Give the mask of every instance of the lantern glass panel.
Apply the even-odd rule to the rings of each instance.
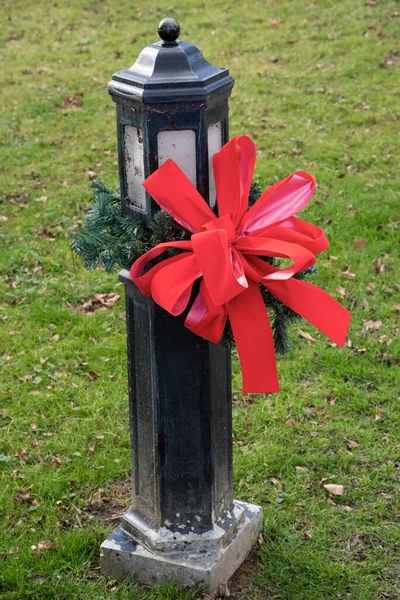
[[[217,152],[221,150],[222,146],[222,122],[220,121],[209,126],[208,131],[208,159],[209,181],[209,203],[212,209],[215,207],[216,201],[216,191],[214,175],[213,162],[213,155]]]
[[[157,138],[158,146],[158,164],[160,166],[169,159],[174,160],[176,164],[180,167],[195,187],[197,182],[196,171],[196,138],[194,130],[175,130],[173,131],[160,131]]]
[[[126,176],[127,188],[127,201],[137,209],[142,211],[146,211],[146,193],[142,183],[145,177],[144,166],[144,160],[143,137],[142,131],[138,128],[133,126],[126,126],[124,131]]]

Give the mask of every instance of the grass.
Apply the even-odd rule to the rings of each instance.
[[[198,44],[209,61],[229,67],[236,81],[231,103],[230,134],[249,134],[258,147],[257,180],[264,186],[300,168],[313,172],[319,183],[317,194],[303,216],[326,230],[332,246],[319,260],[319,282],[354,312],[347,346],[340,351],[304,322],[300,327],[318,341],[310,343],[293,330],[294,351],[278,361],[282,391],[274,396],[241,396],[238,365],[235,361],[234,456],[236,498],[263,504],[265,515],[263,538],[252,560],[230,586],[235,599],[323,600],[342,598],[361,600],[399,598],[399,474],[399,341],[398,336],[399,286],[398,282],[399,114],[399,2],[353,0],[206,2],[188,0],[174,7],[163,0],[152,6],[145,2],[76,0],[65,2],[3,0],[1,39],[2,80],[0,246],[1,486],[0,597],[5,600],[197,599],[201,594],[168,586],[146,590],[132,584],[119,585],[98,575],[99,546],[114,522],[102,518],[120,512],[129,501],[126,483],[129,467],[124,309],[122,299],[110,310],[85,315],[75,308],[98,293],[121,292],[115,276],[85,271],[69,250],[71,232],[79,227],[91,197],[88,185],[92,171],[111,186],[117,186],[115,108],[104,87],[113,72],[133,63],[141,48],[156,39],[157,20],[169,14],[181,21],[182,38]],[[329,497],[321,482],[344,485],[345,495]],[[37,551],[39,542],[49,540],[56,548]],[[92,501],[100,497],[101,511]]]

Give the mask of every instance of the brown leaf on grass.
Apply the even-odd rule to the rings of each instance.
[[[62,465],[62,461],[59,457],[55,456],[52,456],[51,460],[51,464],[55,467],[58,468]]]
[[[22,448],[18,450],[17,450],[14,456],[21,459],[22,460],[26,463],[29,463],[30,461],[30,457],[28,453],[26,448]]]
[[[277,486],[279,491],[281,491],[283,489],[283,485],[275,478],[274,477],[270,478],[270,480],[273,485]]]
[[[372,283],[368,283],[366,287],[366,291],[368,292],[372,292],[375,288],[376,286]]]
[[[336,292],[343,298],[345,297],[346,291],[343,287],[339,286],[336,288]]]
[[[84,96],[83,92],[78,92],[73,95],[74,96],[68,97],[63,99],[63,103],[61,108],[65,111],[69,111],[78,110],[82,107],[83,98]]]
[[[350,450],[354,448],[359,446],[359,443],[349,438],[345,438],[345,442],[347,446],[349,449]]]
[[[115,293],[109,293],[105,294],[97,294],[92,298],[88,301],[82,304],[82,306],[77,309],[78,312],[89,313],[94,312],[98,310],[106,310],[113,307],[120,298],[120,295]],[[96,343],[95,338],[91,338],[92,343]]]
[[[341,274],[343,278],[351,280],[355,280],[357,275],[351,272],[346,270],[347,271],[342,272],[342,274]]]
[[[295,466],[295,470],[298,472],[308,472],[308,468],[307,468],[303,466]]]
[[[355,239],[352,244],[353,248],[358,249],[362,249],[366,246],[367,242],[368,241],[364,239],[358,240],[360,239]]]
[[[51,242],[55,241],[57,233],[54,233],[51,231],[46,227],[39,228],[41,229],[36,230],[36,234],[42,237],[46,240]]]
[[[341,496],[344,495],[344,487],[343,485],[331,484],[324,484],[323,487],[332,495],[337,495]]]
[[[380,329],[382,325],[382,321],[380,320],[376,321],[370,320],[363,320],[363,331],[367,332],[372,330],[372,331]]]
[[[93,455],[96,446],[94,442],[93,445],[92,443],[88,450],[88,454],[89,456]]]
[[[11,548],[10,549],[8,553],[10,555],[14,555],[18,554],[20,550],[20,546],[18,545],[15,546]]]
[[[361,307],[364,310],[368,310],[369,308],[369,303],[367,299],[365,298],[362,300]]]
[[[227,583],[222,583],[224,584],[220,584],[218,593],[220,598],[229,598],[231,594],[230,593]]]
[[[278,28],[281,22],[281,20],[279,19],[269,19],[268,23],[271,28]]]
[[[89,371],[87,374],[90,380],[93,381],[97,381],[97,380],[100,376],[101,375],[93,371]]]
[[[34,548],[34,553],[39,556],[43,551],[50,550],[56,550],[56,546],[52,541],[48,540],[38,541],[38,546]]]
[[[396,50],[390,50],[388,54],[384,60],[378,65],[382,68],[384,68],[388,66],[391,66],[400,60],[400,53]]]
[[[285,423],[286,426],[290,428],[295,428],[296,426],[295,420],[293,418],[289,418]]]
[[[396,304],[394,308],[396,312],[400,312],[400,304]]]
[[[17,490],[17,494],[16,498],[19,502],[31,504],[32,503],[32,499],[30,495],[30,490],[32,489],[33,485],[32,485],[27,488],[20,488]]]
[[[376,273],[379,274],[384,272],[385,270],[385,264],[382,263],[381,258],[378,258],[373,261],[373,265]]]
[[[378,413],[375,415],[374,422],[378,422],[378,421],[382,420],[383,416],[382,413]]]
[[[311,342],[317,343],[318,341],[318,340],[314,338],[308,333],[298,328],[297,330],[300,336],[307,340]]]
[[[53,334],[55,335],[51,336],[51,338],[53,341],[58,342],[60,338],[60,335],[58,334]]]

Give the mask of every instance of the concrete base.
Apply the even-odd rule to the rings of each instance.
[[[235,508],[243,512],[243,516],[236,530],[226,544],[216,544],[206,540],[201,544],[188,542],[186,547],[169,551],[165,549],[159,552],[151,550],[140,544],[120,526],[114,530],[101,546],[101,569],[103,574],[112,576],[119,580],[126,578],[134,578],[141,583],[152,585],[169,581],[173,581],[182,586],[201,586],[205,593],[211,596],[217,595],[221,585],[228,581],[245,559],[256,541],[261,530],[263,521],[263,515],[261,507],[241,502],[235,500]]]

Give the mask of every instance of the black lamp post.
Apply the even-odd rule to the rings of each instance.
[[[115,73],[107,88],[117,105],[117,132],[122,205],[124,212],[141,214],[147,223],[152,212],[158,209],[143,188],[142,182],[168,158],[172,158],[181,168],[211,206],[215,206],[215,189],[212,166],[212,157],[228,140],[228,101],[234,82],[228,71],[209,64],[195,46],[177,40],[180,30],[179,24],[174,19],[165,19],[160,23],[158,31],[162,40],[145,48],[132,67]]]
[[[127,271],[121,271],[120,280],[125,284],[127,322],[129,398],[132,460],[132,508],[123,515],[121,524],[101,546],[102,571],[118,578],[134,576],[141,582],[149,584],[169,579],[184,585],[202,584],[210,595],[216,593],[243,561],[257,537],[261,526],[262,512],[259,507],[233,500],[232,479],[231,376],[230,347],[224,343],[215,345],[192,334],[183,324],[183,318],[172,317],[149,298],[143,296],[132,282]],[[212,168],[212,156],[228,139],[228,99],[234,82],[227,70],[210,65],[193,45],[177,40],[180,25],[172,19],[164,19],[158,27],[161,40],[144,49],[133,66],[114,74],[108,88],[117,106],[117,127],[122,209],[129,214],[141,214],[147,223],[156,206],[140,184],[168,158],[174,159],[212,207],[215,203],[215,189]]]

